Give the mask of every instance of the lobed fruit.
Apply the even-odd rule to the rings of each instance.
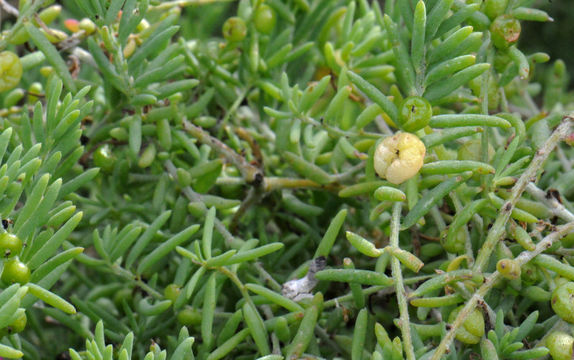
[[[519,264],[515,260],[511,259],[502,259],[497,262],[496,268],[498,272],[504,277],[510,280],[518,279],[521,275],[521,269]]]
[[[519,38],[521,31],[521,27],[520,22],[516,19],[507,15],[503,15],[498,17],[494,20],[490,26],[490,30],[492,35],[492,39],[495,46],[499,49],[504,50],[517,42]]]
[[[402,129],[408,132],[414,132],[423,128],[428,125],[432,116],[432,106],[425,98],[417,96],[411,96],[404,99],[401,104],[399,111],[399,120]]]
[[[174,301],[175,302],[181,292],[181,288],[179,285],[171,283],[164,290],[164,296],[167,300],[171,300],[173,304]]]
[[[179,323],[185,326],[196,326],[201,324],[202,317],[200,312],[199,311],[195,309],[190,307],[186,307],[186,308],[180,311],[177,315],[177,319]]]
[[[222,32],[225,39],[230,42],[237,42],[242,41],[245,37],[247,32],[247,28],[244,20],[238,17],[231,17],[226,20],[223,26]]]
[[[394,184],[400,184],[416,175],[422,166],[426,150],[425,146],[417,136],[409,133],[399,132],[394,135],[386,138],[377,146],[374,156],[374,169],[379,176]]]

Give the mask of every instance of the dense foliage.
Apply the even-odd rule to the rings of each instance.
[[[59,5],[47,0],[21,0],[17,8],[0,1],[5,17],[0,42],[0,264],[0,358],[53,359],[324,359],[499,359],[572,358],[574,313],[574,190],[572,116],[574,95],[567,92],[566,64],[541,52],[523,53],[521,30],[524,22],[553,20],[531,0],[331,0],[241,0],[233,3],[211,0],[70,0]]]

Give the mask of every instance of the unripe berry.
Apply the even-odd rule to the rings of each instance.
[[[11,89],[15,87],[19,84],[23,71],[22,65],[19,57],[14,53],[10,51],[4,51],[0,53],[0,93]]]
[[[222,30],[224,38],[230,42],[237,42],[242,41],[245,37],[247,32],[247,28],[245,24],[244,20],[238,17],[232,17],[227,19],[223,26]]]
[[[550,354],[554,360],[572,360],[574,342],[574,338],[568,334],[563,332],[552,332],[546,339],[545,346],[550,350]]]
[[[456,234],[453,238],[449,239],[447,237],[447,231],[445,230],[441,235],[440,243],[447,252],[455,254],[459,253],[463,253],[465,249],[466,237],[464,229],[461,228]]]
[[[23,313],[15,319],[12,323],[0,330],[0,339],[4,336],[18,333],[22,332],[25,328],[27,323],[27,317],[25,312],[21,312]]]
[[[432,106],[425,98],[417,96],[411,96],[404,99],[400,107],[399,120],[402,129],[409,132],[414,132],[427,126],[432,116]]]
[[[479,343],[481,339],[485,332],[485,328],[484,319],[482,312],[478,309],[474,309],[467,317],[462,326],[456,331],[455,335],[456,339],[466,344],[475,344]],[[453,323],[456,318],[464,306],[460,306],[451,312],[449,316],[449,323]]]
[[[113,170],[116,160],[109,145],[106,144],[101,146],[94,152],[93,157],[93,161],[95,166],[101,168],[103,172],[109,173]]]
[[[574,324],[574,282],[566,282],[555,289],[552,294],[551,302],[551,306],[555,313],[566,322]]]
[[[23,244],[20,238],[13,234],[7,233],[9,232],[5,232],[0,235],[0,256],[7,258],[15,256],[19,254],[22,249]]]
[[[265,4],[261,4],[255,12],[254,19],[255,28],[261,33],[266,34],[270,34],[273,30],[275,26],[276,22],[276,15],[274,10],[269,6]]]
[[[521,31],[521,26],[518,20],[507,15],[503,15],[496,18],[492,23],[490,27],[490,30],[492,34],[492,39],[495,46],[499,49],[505,50],[506,49],[517,42],[519,38]]]
[[[499,273],[504,277],[510,280],[518,279],[521,274],[521,269],[519,264],[515,260],[511,259],[502,259],[498,261],[496,266]]]
[[[164,296],[167,300],[171,300],[173,304],[174,301],[175,302],[181,292],[181,287],[176,284],[169,284],[164,290]]]

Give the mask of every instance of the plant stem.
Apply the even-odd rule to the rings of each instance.
[[[320,188],[328,190],[337,190],[339,187],[333,184],[326,185],[324,186],[311,180],[305,179],[292,178],[272,177],[266,177],[264,181],[264,191],[269,192],[280,189],[290,189],[297,188],[295,189],[312,188]]]
[[[393,285],[385,286],[376,285],[366,288],[362,290],[363,295],[366,296],[379,292],[384,293],[384,295],[388,295],[395,292]],[[335,306],[339,303],[353,300],[353,296],[351,292],[350,293],[328,300],[323,303],[324,308],[329,308]],[[433,276],[429,275],[423,275],[405,279],[402,282],[406,285],[416,284],[416,283],[430,279]]]
[[[460,312],[455,320],[451,325],[451,327],[437,348],[431,360],[439,360],[445,352],[454,338],[456,330],[461,326],[466,318],[475,308],[479,300],[483,299],[491,288],[494,286],[501,275],[497,270],[485,279],[484,283],[475,293]],[[523,251],[515,260],[521,266],[525,264],[550,247],[553,243],[574,230],[574,222],[570,222],[566,224],[556,227],[556,231],[551,233],[538,243],[533,251]]]
[[[172,8],[177,7],[181,7],[181,8],[189,6],[208,4],[220,2],[230,2],[234,0],[176,0],[162,3],[158,5],[150,7],[150,11],[166,11]]]
[[[528,184],[536,179],[536,175],[546,159],[550,154],[558,143],[569,133],[571,125],[572,118],[565,116],[561,123],[537,152],[534,158],[513,187],[509,198],[502,207],[499,215],[489,232],[485,241],[478,253],[473,269],[475,272],[482,272],[487,264],[494,249],[497,243],[505,231],[505,226],[509,219],[513,208]]]
[[[151,287],[130,271],[114,263],[110,268],[113,272],[115,274],[127,280],[133,281],[139,287],[154,297],[159,299],[164,298],[162,294],[153,288]]]
[[[574,221],[574,215],[559,201],[549,193],[545,192],[539,188],[533,183],[529,183],[526,188],[526,191],[537,200],[547,205],[552,213],[556,216],[565,221]]]
[[[414,360],[415,358],[414,350],[412,342],[409,316],[404,284],[401,269],[400,261],[394,255],[391,260],[392,275],[395,282],[395,287],[399,309],[400,317],[400,326],[402,334],[403,342],[407,360]],[[393,205],[391,223],[390,246],[395,248],[399,248],[399,236],[400,220],[402,205],[399,201]]]
[[[181,189],[182,193],[192,202],[197,202],[201,207],[202,211],[207,212],[207,208],[201,199],[201,196],[191,189],[192,188],[188,186]],[[214,225],[226,241],[227,245],[229,245],[238,240],[229,232],[224,224],[216,217]],[[172,177],[177,180],[177,171],[175,166],[171,160],[167,160],[164,164],[165,168]]]
[[[200,127],[194,125],[190,122],[184,119],[183,122],[184,128],[186,132],[193,136],[200,142],[209,146],[224,157],[238,168],[247,183],[260,183],[263,179],[263,175],[260,169],[252,165],[242,156],[238,154],[228,146],[216,138],[212,136]]]

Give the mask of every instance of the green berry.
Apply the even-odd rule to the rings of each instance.
[[[16,235],[5,232],[0,235],[0,256],[8,258],[18,255],[22,249],[23,245],[22,241]]]
[[[181,288],[179,285],[175,284],[169,284],[164,290],[164,296],[167,300],[171,300],[173,304],[174,303],[178,297],[181,292]]]
[[[555,313],[566,322],[574,324],[574,282],[568,282],[559,286],[553,291],[551,301],[551,306]]]
[[[507,15],[503,15],[496,18],[491,24],[490,29],[492,35],[492,39],[495,46],[499,49],[505,50],[506,49],[517,42],[519,38],[521,31],[521,26],[518,20]]]
[[[521,271],[521,278],[524,283],[530,285],[537,283],[540,279],[538,269],[535,265],[530,262],[523,265]]]
[[[179,312],[177,315],[177,319],[179,323],[185,326],[196,326],[200,324],[201,324],[202,317],[199,311],[193,308],[187,307]]]
[[[521,269],[519,264],[515,260],[511,259],[502,259],[497,262],[496,268],[498,272],[504,277],[510,280],[518,279],[521,274]]]
[[[93,161],[95,166],[101,168],[103,172],[109,173],[113,170],[116,160],[109,145],[106,144],[101,146],[94,152],[93,157]]]
[[[474,309],[467,317],[463,323],[462,327],[457,330],[455,335],[456,339],[466,344],[475,344],[479,343],[481,339],[485,332],[485,328],[484,319],[482,312],[478,309]],[[456,318],[464,306],[460,306],[451,312],[448,319],[449,323],[453,323]]]
[[[273,30],[276,24],[276,15],[274,10],[268,5],[262,4],[257,9],[255,12],[254,19],[255,28],[261,33],[266,34],[270,34]]]
[[[244,20],[238,17],[232,17],[227,19],[223,26],[222,32],[225,39],[230,42],[237,42],[242,41],[245,37],[247,32],[247,28]]]
[[[13,258],[6,261],[3,268],[2,272],[1,279],[4,283],[9,284],[17,283],[24,284],[28,283],[30,276],[30,270],[27,265],[22,262],[17,258]]]
[[[402,129],[408,132],[414,132],[427,126],[432,116],[432,106],[425,98],[417,96],[411,96],[404,99],[400,107],[400,121]]]
[[[27,317],[25,312],[21,312],[23,313],[15,319],[13,322],[4,328],[0,330],[0,338],[7,335],[14,334],[22,332],[25,328],[27,323]]]
[[[454,254],[463,253],[465,249],[466,237],[464,229],[460,229],[452,239],[447,239],[447,233],[446,229],[441,237],[441,244],[446,251]]]
[[[21,332],[25,329],[27,322],[27,317],[25,312],[23,312],[16,320],[10,324],[11,330],[12,328],[12,333],[17,333]]]
[[[545,345],[549,350],[553,360],[572,360],[574,342],[574,338],[568,334],[563,332],[552,332],[546,339]]]
[[[11,89],[17,86],[19,83],[23,73],[23,68],[19,57],[15,53],[8,51],[0,52],[0,93]]]

